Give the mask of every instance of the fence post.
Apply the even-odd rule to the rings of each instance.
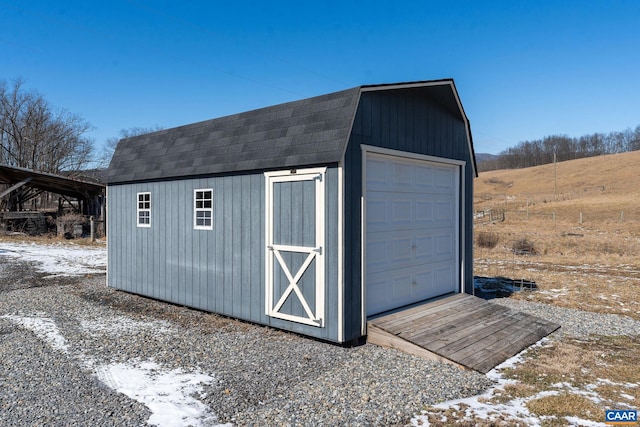
[[[624,211],[621,211],[620,216],[620,222],[624,222]]]
[[[95,225],[94,216],[90,216],[90,238],[91,242],[95,242]]]
[[[582,211],[580,211],[579,218],[579,224],[582,224],[583,222],[583,215]]]

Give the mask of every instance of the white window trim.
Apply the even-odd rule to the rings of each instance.
[[[193,225],[195,230],[213,230],[213,188],[205,188],[203,189],[194,189],[193,196]],[[197,199],[196,198],[197,192],[204,192],[207,191],[211,192],[211,208],[197,208],[196,203]],[[197,225],[197,212],[210,212],[211,225],[207,226]]]
[[[151,196],[151,192],[138,192],[136,195],[136,221],[137,227],[144,228],[151,228],[151,209],[152,203]],[[149,195],[149,208],[140,208],[140,195]],[[140,223],[140,212],[148,212],[149,216],[149,223]]]

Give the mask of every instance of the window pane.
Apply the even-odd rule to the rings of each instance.
[[[211,228],[212,224],[212,197],[213,191],[211,190],[199,189],[201,190],[194,190],[194,219],[195,227]]]

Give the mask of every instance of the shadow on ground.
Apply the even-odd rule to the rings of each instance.
[[[474,276],[474,280],[475,296],[488,300],[496,298],[505,298],[511,296],[513,293],[523,291],[532,291],[537,290],[537,285],[535,282],[522,279],[513,279],[505,277],[492,277]]]

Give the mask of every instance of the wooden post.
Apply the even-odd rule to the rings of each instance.
[[[620,222],[624,222],[624,211],[621,211],[620,214]]]
[[[91,242],[95,242],[95,225],[94,216],[90,216],[90,236]]]
[[[582,224],[583,222],[583,215],[582,210],[579,215],[579,224]]]
[[[529,199],[527,199],[526,212],[526,218],[528,221],[529,217]]]

